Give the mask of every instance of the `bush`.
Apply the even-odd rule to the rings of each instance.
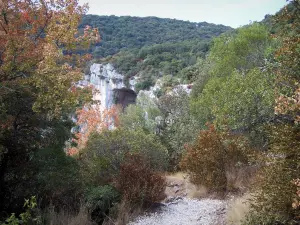
[[[81,205],[78,211],[74,213],[75,212],[70,212],[63,209],[64,210],[57,211],[52,207],[47,208],[44,213],[43,218],[44,219],[42,224],[47,225],[97,225],[91,219],[88,211],[84,205]]]
[[[298,126],[284,125],[283,125],[273,127],[270,137],[270,149],[266,156],[261,156],[260,160],[266,164],[261,170],[255,184],[255,193],[251,201],[251,211],[247,221],[244,223],[249,224],[299,224],[299,219],[300,209],[293,207],[293,203],[297,196],[297,187],[294,182],[299,177],[300,171],[299,163],[300,161],[300,130]]]
[[[141,90],[149,90],[150,87],[154,85],[154,82],[150,80],[146,80],[141,82],[140,82],[135,85],[135,88],[137,93]]]
[[[248,144],[242,137],[224,132],[217,131],[213,125],[209,125],[209,129],[201,131],[194,145],[192,146],[186,146],[186,152],[182,159],[180,164],[181,168],[189,172],[191,176],[191,181],[197,184],[205,185],[210,191],[230,191],[230,184],[227,183],[226,171],[230,170],[234,167],[240,166],[247,162],[247,156]]]
[[[89,188],[86,192],[85,195],[87,207],[90,213],[93,220],[98,223],[103,221],[106,215],[108,215],[110,210],[114,205],[114,204],[120,200],[120,194],[113,186],[107,185],[104,186],[94,187]]]
[[[29,199],[25,199],[24,207],[26,210],[17,217],[16,218],[15,213],[12,213],[10,217],[6,219],[4,223],[1,223],[1,225],[19,225],[26,224],[37,225],[42,224],[40,215],[37,212],[37,203],[36,198],[37,197],[33,196]]]
[[[90,179],[90,182],[99,185],[107,184],[112,182],[118,177],[121,170],[121,166],[125,161],[125,156],[129,154],[142,154],[150,165],[150,167],[156,171],[163,171],[167,166],[167,151],[163,145],[159,141],[154,134],[146,134],[141,130],[136,130],[116,129],[112,131],[104,131],[101,133],[92,135],[81,155],[81,161],[86,174],[85,178]]]
[[[117,189],[121,192],[124,200],[133,203],[138,203],[147,204],[162,200],[165,198],[164,190],[165,190],[166,183],[164,178],[152,168],[150,164],[145,157],[139,154],[130,154],[125,157],[124,164],[123,162],[121,166],[120,173],[116,181],[116,185]]]
[[[56,147],[42,149],[38,150],[34,156],[34,164],[33,166],[35,173],[34,179],[32,179],[32,189],[37,195],[39,200],[42,207],[52,204],[56,210],[61,209],[72,211],[77,211],[80,206],[80,200],[82,196],[82,182],[78,163],[75,159],[71,157],[66,155],[62,147],[58,147],[54,146]]]

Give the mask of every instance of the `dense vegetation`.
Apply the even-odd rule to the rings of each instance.
[[[146,17],[142,18],[138,17],[123,16],[119,17],[115,16],[107,16],[85,15],[82,20],[79,28],[82,29],[87,25],[94,27],[99,29],[102,41],[94,47],[90,48],[90,51],[94,57],[104,57],[118,53],[122,50],[126,50],[134,48],[139,48],[156,44],[160,44],[168,42],[176,42],[196,39],[209,40],[213,37],[217,36],[226,31],[231,30],[231,28],[223,25],[217,25],[204,22],[200,23],[194,23],[186,21],[182,21],[173,19],[164,19],[153,17]]]
[[[111,62],[119,72],[121,72],[128,80],[134,76],[138,81],[136,85],[136,91],[147,89],[155,84],[158,79],[163,77],[165,80],[166,86],[173,86],[180,83],[189,83],[194,81],[196,76],[194,71],[199,67],[196,64],[205,57],[209,49],[209,42],[202,40],[189,40],[187,41],[171,43],[156,44],[151,46],[143,47],[140,49],[134,49],[126,51],[122,51],[115,55],[102,60],[105,62]]]
[[[102,41],[91,47],[89,51],[96,59],[100,58],[98,61],[105,63],[109,62],[113,64],[119,72],[123,74],[129,79],[134,76],[139,77],[139,80],[136,86],[137,91],[153,86],[159,77],[170,76],[169,87],[178,83],[189,83],[194,81],[194,75],[195,65],[199,59],[204,58],[209,49],[209,45],[213,37],[219,36],[222,33],[233,30],[231,28],[221,25],[210,24],[205,22],[199,23],[195,23],[184,21],[151,17],[140,18],[136,17],[127,17],[105,16],[88,15],[84,17],[80,26],[81,30],[86,25],[99,28]]]
[[[98,104],[90,102],[91,89],[79,89],[73,85],[82,75],[85,60],[90,60],[90,55],[81,55],[84,51],[95,49],[90,45],[99,41],[98,31],[88,27],[81,31],[83,36],[78,36],[78,27],[82,28],[84,24],[78,25],[87,8],[78,6],[77,0],[43,1],[6,1],[1,5],[0,28],[0,219],[2,225],[33,224],[126,224],[138,211],[164,198],[165,180],[163,174],[180,170],[187,172],[194,184],[207,186],[210,196],[225,196],[229,194],[242,194],[247,191],[252,193],[250,212],[241,224],[299,224],[300,212],[300,151],[299,147],[300,97],[299,75],[300,71],[300,50],[299,46],[300,24],[300,0],[289,1],[289,6],[262,23],[253,23],[217,37],[210,43],[209,38],[224,31],[222,25],[213,31],[202,29],[199,24],[154,18],[102,17],[99,23],[106,27],[102,36],[103,45],[96,44],[100,56],[118,53],[101,60],[112,62],[129,77],[141,76],[140,89],[148,88],[160,75],[168,87],[178,83],[193,82],[192,94],[188,94],[184,88],[166,88],[153,99],[144,92],[140,93],[136,103],[123,110],[117,105],[100,112]],[[142,35],[139,29],[147,24],[147,35],[139,38],[133,35]],[[132,25],[132,36],[120,28]],[[210,37],[198,39],[201,32],[208,32]],[[118,38],[123,39],[117,45],[105,46],[111,41],[117,43]],[[112,20],[118,20],[120,26],[114,27]],[[89,20],[98,16],[86,16],[83,21]],[[71,119],[70,114],[77,120],[75,125]],[[130,48],[119,52],[124,47]]]

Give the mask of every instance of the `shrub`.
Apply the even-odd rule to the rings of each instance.
[[[154,134],[146,134],[141,130],[136,130],[116,129],[112,131],[104,131],[101,133],[92,135],[87,144],[87,147],[82,151],[81,160],[83,167],[85,170],[86,178],[90,179],[90,182],[99,185],[110,183],[117,177],[118,177],[121,170],[121,166],[125,161],[125,156],[129,154],[138,154],[143,155],[153,170],[160,171],[167,167],[167,151]]]
[[[248,145],[244,138],[237,135],[233,135],[227,132],[223,132],[217,131],[213,125],[209,125],[209,129],[201,131],[194,145],[192,146],[186,146],[186,152],[182,159],[180,164],[181,168],[189,172],[191,176],[191,181],[196,184],[200,184],[205,186],[212,191],[224,191],[230,188],[227,182],[226,173],[227,170],[240,166],[247,162],[247,155]]]
[[[51,206],[45,209],[43,215],[43,223],[41,224],[48,225],[97,225],[91,219],[91,217],[85,205],[82,204],[79,209],[79,210],[75,212],[71,212],[67,210],[63,209],[59,211],[55,210],[53,206]]]
[[[152,168],[150,164],[145,157],[139,154],[127,154],[125,159],[121,166],[119,175],[116,181],[116,185],[117,189],[121,192],[124,200],[133,203],[140,203],[144,204],[151,203],[158,201],[163,200],[165,196],[164,193],[166,183],[164,178]]]
[[[152,86],[154,85],[153,81],[149,80],[145,80],[145,81],[140,82],[135,85],[135,88],[137,93],[141,90],[147,90]]]
[[[97,223],[102,222],[106,215],[108,215],[110,210],[114,205],[114,204],[120,200],[120,195],[119,193],[114,187],[109,185],[104,185],[106,186],[93,187],[89,188],[86,192],[85,195],[87,206],[88,209],[91,214],[92,219]]]
[[[254,189],[255,193],[251,201],[251,211],[245,224],[299,224],[299,219],[300,209],[293,207],[293,203],[297,195],[297,187],[293,182],[299,177],[300,171],[299,163],[300,161],[300,127],[287,125],[274,126],[270,136],[270,148],[265,157],[261,156],[260,160],[266,164],[261,170],[256,180]]]
[[[33,196],[29,199],[25,199],[24,207],[26,210],[26,211],[20,214],[18,218],[17,216],[16,218],[15,213],[12,213],[10,217],[6,219],[4,223],[1,223],[1,225],[17,225],[28,224],[37,225],[42,224],[41,219],[37,212],[37,203],[36,198],[37,197]]]
[[[42,208],[51,204],[54,206],[56,210],[64,208],[64,210],[75,211],[79,210],[80,199],[82,196],[82,182],[78,163],[75,159],[71,157],[66,155],[62,147],[52,147],[38,150],[34,156],[35,158],[33,167],[35,172],[35,175],[32,180],[32,184],[31,189],[37,194],[39,202]]]

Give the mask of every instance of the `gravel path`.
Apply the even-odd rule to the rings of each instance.
[[[182,198],[181,199],[168,203],[158,212],[153,213],[139,217],[133,222],[129,223],[129,225],[225,225],[224,217],[226,210],[226,202],[220,200],[204,199],[198,200],[194,199]]]

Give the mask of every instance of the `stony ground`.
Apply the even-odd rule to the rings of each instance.
[[[167,197],[160,207],[155,212],[149,213],[139,217],[134,221],[129,224],[131,225],[221,225],[225,224],[225,218],[227,202],[223,200],[207,199],[205,188],[192,185],[184,174],[178,174],[166,177],[167,183],[166,193]]]

